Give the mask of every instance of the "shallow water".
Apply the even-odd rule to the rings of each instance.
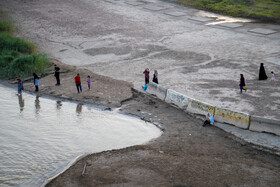
[[[76,157],[82,154],[126,147],[138,144],[142,144],[161,135],[160,130],[153,125],[145,122],[137,118],[121,114],[115,111],[103,111],[90,105],[84,105],[72,102],[61,101],[37,96],[25,93],[21,96],[16,95],[17,90],[5,87],[0,84],[0,146],[0,186],[40,186],[48,178],[59,172],[72,160]]]

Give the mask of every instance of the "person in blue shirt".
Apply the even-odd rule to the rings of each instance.
[[[18,82],[18,95],[21,95],[22,93],[23,88],[23,84],[20,78],[17,78]]]
[[[33,79],[35,87],[35,91],[38,92],[39,90],[38,86],[39,84],[39,76],[35,73],[33,73]]]
[[[209,112],[210,113],[207,113],[205,122],[204,122],[203,126],[210,125],[214,125],[214,119],[213,115]]]

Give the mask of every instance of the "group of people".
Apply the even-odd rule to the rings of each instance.
[[[259,75],[259,80],[267,80],[268,78],[265,71],[264,64],[262,63],[260,64]],[[240,85],[239,83],[240,88],[240,92],[241,94],[244,89],[245,91],[246,93],[247,88],[246,90],[245,79],[243,75],[244,74],[240,74]],[[271,71],[271,75],[270,82],[274,82],[276,81],[275,76],[273,71]]]
[[[55,63],[54,68],[54,75],[56,79],[56,86],[60,86],[60,69]],[[74,78],[77,90],[78,93],[82,92],[82,88],[81,81],[79,73]],[[35,92],[38,92],[39,90],[39,79],[40,77],[35,73],[33,73],[33,83],[35,87]],[[21,79],[19,78],[17,78],[18,82],[18,95],[21,95],[23,90],[24,90],[23,83]],[[87,78],[87,82],[88,88],[90,91],[91,85],[91,78],[88,74]]]
[[[146,68],[143,73],[145,76],[145,84],[148,84],[149,82],[150,76],[149,75],[150,73],[149,68]],[[157,84],[158,84],[158,74],[157,70],[154,70],[153,79],[152,81]]]
[[[79,73],[75,76],[74,80],[75,78],[75,82],[77,90],[78,93],[82,92],[82,90],[81,79]],[[91,78],[88,74],[87,78],[87,82],[88,88],[90,91],[91,85]]]

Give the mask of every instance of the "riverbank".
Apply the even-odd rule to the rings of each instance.
[[[233,141],[234,137],[215,127],[202,127],[202,121],[195,118],[178,109],[174,108],[167,104],[161,101],[138,92],[133,92],[130,84],[125,82],[94,74],[87,70],[77,70],[75,67],[61,64],[57,61],[53,61],[63,69],[70,68],[70,72],[61,75],[61,86],[55,86],[55,78],[51,75],[40,79],[39,90],[39,94],[45,94],[79,101],[87,103],[99,104],[109,107],[119,107],[123,113],[134,115],[161,127],[164,131],[163,135],[157,139],[142,145],[134,146],[119,150],[106,151],[99,153],[92,154],[80,160],[59,176],[51,181],[47,186],[81,186],[105,186],[125,185],[132,186],[136,185],[147,186],[152,185],[171,186],[177,185],[198,186],[243,185],[253,186],[260,184],[267,186],[276,186],[280,184],[279,177],[280,169],[280,157],[274,155],[253,149],[250,145],[241,141]],[[76,89],[73,76],[77,73],[80,73],[83,82],[85,76],[89,74],[93,76],[93,81],[92,90],[88,91],[84,85],[84,91],[80,94],[76,93]],[[24,82],[25,87],[28,91],[33,92],[34,88],[31,82]],[[81,174],[85,166],[84,175]]]

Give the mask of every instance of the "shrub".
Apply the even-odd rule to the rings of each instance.
[[[2,31],[8,32],[12,30],[12,25],[10,21],[4,20],[0,20],[0,32],[4,32]]]
[[[32,73],[37,72],[35,73],[41,74],[45,73],[45,68],[48,62],[47,59],[46,55],[38,54],[26,54],[28,55],[23,55],[16,58],[11,62],[10,62],[6,68],[6,77],[9,78],[15,77],[19,75],[23,76],[23,77],[32,75]]]
[[[35,45],[30,42],[20,38],[13,36],[10,34],[6,32],[0,32],[0,52],[4,50],[12,50],[17,51],[23,53],[27,53],[31,54],[35,49]]]

